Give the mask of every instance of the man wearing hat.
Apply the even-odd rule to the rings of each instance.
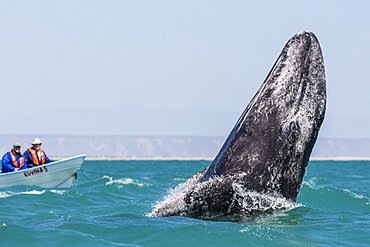
[[[52,162],[54,162],[48,158],[45,152],[41,149],[41,145],[42,143],[40,139],[38,138],[34,138],[32,143],[32,147],[28,148],[23,154],[25,161],[26,165],[27,163],[28,168],[44,164]]]
[[[5,154],[2,158],[2,173],[17,171],[23,169],[27,169],[27,165],[24,160],[24,158],[21,153],[20,150],[21,150],[21,146],[19,142],[15,142],[12,149]]]

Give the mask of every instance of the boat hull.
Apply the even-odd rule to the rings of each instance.
[[[0,188],[9,187],[17,185],[28,185],[44,187],[45,188],[68,187],[72,186],[73,182],[77,177],[77,172],[83,164],[86,155],[79,155],[73,157],[61,160],[31,168],[14,172],[4,173],[0,173]]]

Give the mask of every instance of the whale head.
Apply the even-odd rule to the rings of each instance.
[[[266,79],[241,116],[215,159],[200,181],[205,181],[213,177],[229,175],[242,172],[246,173],[245,181],[250,189],[260,192],[269,193],[277,193],[290,200],[296,200],[311,153],[325,115],[326,101],[326,84],[323,57],[319,43],[315,35],[309,32],[300,32],[288,41]]]

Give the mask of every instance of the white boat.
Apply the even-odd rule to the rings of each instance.
[[[83,164],[86,155],[80,155],[69,158],[60,160],[50,163],[26,169],[13,172],[4,173],[0,173],[0,188],[8,187],[18,185],[33,185],[42,187],[47,188],[68,187],[72,186],[73,181],[77,179],[77,172]]]

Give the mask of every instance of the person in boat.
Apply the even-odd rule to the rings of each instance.
[[[53,162],[54,161],[50,160],[46,154],[41,148],[42,143],[40,139],[38,138],[34,138],[32,143],[32,147],[28,148],[23,154],[24,158],[28,168]]]
[[[20,150],[21,150],[21,146],[19,142],[15,142],[12,149],[2,156],[2,173],[4,173],[26,169],[28,168],[23,156]]]

